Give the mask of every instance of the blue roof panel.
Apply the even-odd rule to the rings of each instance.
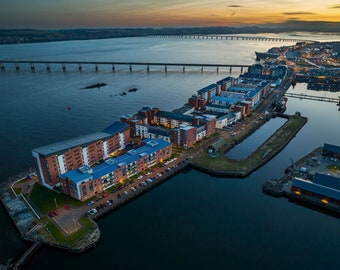
[[[325,186],[298,178],[294,178],[293,183],[292,185],[298,188],[300,188],[304,190],[310,191],[314,193],[335,199],[340,200],[340,190],[334,189],[330,187]]]

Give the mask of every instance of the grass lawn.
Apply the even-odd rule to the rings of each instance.
[[[329,165],[328,164],[327,169],[335,173],[340,173],[340,166],[336,165]]]
[[[54,191],[42,186],[39,184],[35,184],[31,193],[30,198],[33,203],[34,203],[35,207],[39,210],[41,214],[46,214],[52,210],[58,208],[62,207],[65,205],[69,205],[73,207],[79,207],[87,203],[88,202],[81,202],[75,199],[74,199],[67,195]]]
[[[54,239],[57,243],[66,245],[70,247],[73,247],[83,239],[86,239],[86,235],[92,232],[97,226],[96,224],[91,221],[88,217],[84,216],[80,220],[83,226],[81,229],[69,235],[65,235],[61,232],[59,228],[54,225],[47,217],[42,218],[45,223],[46,221],[46,226],[49,232],[50,232]]]
[[[255,166],[264,160],[264,156],[269,159],[296,134],[306,121],[307,118],[295,115],[290,118],[290,119],[286,124],[275,133],[275,135],[270,138],[254,152],[249,156],[245,159],[241,160],[235,160],[228,158],[224,155],[224,149],[226,149],[232,144],[234,140],[239,140],[240,138],[236,136],[232,138],[227,138],[224,145],[221,149],[220,153],[218,157],[211,157],[209,153],[206,152],[201,155],[193,160],[192,162],[197,165],[200,165],[207,168],[219,171],[239,172],[248,170]],[[240,136],[244,136],[242,133]]]

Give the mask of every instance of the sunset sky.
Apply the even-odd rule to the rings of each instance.
[[[1,0],[0,9],[0,28],[26,28],[47,29],[70,28],[89,28],[104,27],[108,28],[121,27],[155,27],[178,26],[238,26],[268,23],[278,23],[290,20],[319,21],[340,22],[340,1],[326,0],[311,0],[307,1],[295,0],[261,0],[257,1],[241,0],[222,1],[218,0],[107,0],[22,0]]]

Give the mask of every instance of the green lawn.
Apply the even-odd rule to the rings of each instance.
[[[340,166],[336,165],[329,165],[328,164],[327,169],[335,173],[339,173],[340,171]]]
[[[306,118],[301,116],[293,115],[290,119],[274,136],[270,138],[261,146],[258,149],[245,159],[239,161],[228,158],[224,155],[226,149],[230,148],[233,143],[236,140],[240,141],[245,134],[240,134],[231,138],[227,138],[223,147],[221,147],[219,157],[212,157],[206,152],[196,158],[192,161],[194,164],[218,171],[239,172],[244,172],[255,166],[264,160],[263,156],[267,153],[266,158],[269,159],[291,139],[299,130],[306,122]]]
[[[79,207],[87,203],[88,202],[81,202],[75,199],[74,199],[67,195],[54,191],[42,186],[39,184],[35,184],[33,187],[32,194],[31,192],[30,198],[33,203],[38,210],[39,210],[41,214],[46,214],[52,210],[58,208],[62,207],[65,205],[69,205],[73,207]]]
[[[52,223],[47,217],[43,218],[43,221],[46,222],[46,226],[49,232],[55,241],[59,244],[68,246],[72,248],[73,247],[79,243],[82,239],[86,239],[86,235],[90,234],[97,226],[94,222],[90,221],[88,217],[84,216],[83,216],[80,221],[84,227],[74,233],[67,235],[63,234],[61,230]]]

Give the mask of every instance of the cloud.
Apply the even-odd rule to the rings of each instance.
[[[230,5],[226,7],[239,8],[244,6],[238,5]]]
[[[328,8],[330,9],[340,9],[340,5],[335,5],[330,7]]]
[[[287,15],[315,15],[315,13],[311,12],[285,12],[282,14]]]

